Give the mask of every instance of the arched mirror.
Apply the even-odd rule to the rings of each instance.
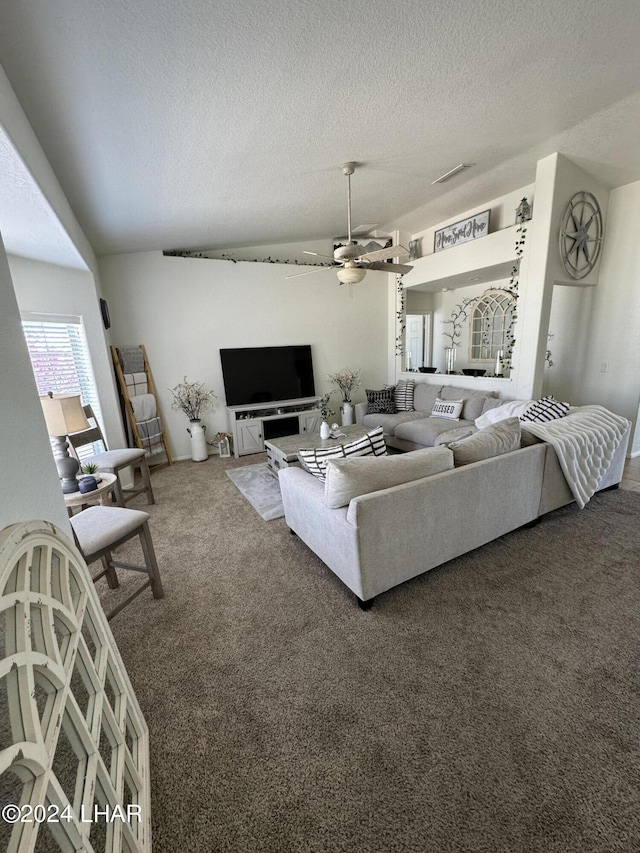
[[[497,289],[486,291],[475,303],[471,317],[469,345],[469,361],[488,361],[495,360],[500,352],[504,352],[507,348],[509,330],[512,325],[513,315],[515,308],[515,297],[506,290]]]

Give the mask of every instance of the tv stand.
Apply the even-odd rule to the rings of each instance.
[[[294,434],[308,433],[314,434],[320,431],[320,397],[308,397],[291,400],[233,406],[227,407],[230,431],[233,435],[234,454],[236,458],[265,451],[264,440]]]

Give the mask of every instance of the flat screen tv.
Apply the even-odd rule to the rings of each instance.
[[[227,406],[276,402],[308,397],[313,397],[315,393],[312,358],[310,345],[222,349],[220,353]]]

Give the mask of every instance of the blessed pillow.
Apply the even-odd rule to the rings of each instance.
[[[341,459],[356,456],[386,456],[386,445],[384,440],[382,427],[376,427],[361,438],[344,444],[314,449],[302,449],[298,451],[298,457],[307,471],[313,475],[324,481],[327,462],[332,459]]]
[[[394,394],[395,386],[378,390],[374,390],[366,389],[367,403],[367,414],[391,414],[395,413],[395,409]]]
[[[504,454],[520,448],[521,431],[520,422],[517,417],[512,417],[478,431],[471,436],[449,444],[449,449],[453,452],[455,468],[485,459]]]
[[[415,380],[399,380],[395,387],[394,396],[395,412],[414,411],[414,400]]]
[[[324,499],[325,505],[330,508],[336,508],[348,505],[353,498],[453,469],[453,454],[446,448],[425,448],[420,450],[380,458],[362,457],[347,459],[332,459],[327,462]]]
[[[535,402],[528,407],[524,413],[520,415],[520,420],[524,422],[546,422],[561,418],[568,414],[570,407],[569,403],[556,401],[552,396],[547,396]]]
[[[459,420],[464,403],[464,399],[456,400],[443,400],[437,397],[430,416],[454,420]]]

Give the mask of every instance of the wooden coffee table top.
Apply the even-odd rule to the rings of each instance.
[[[360,425],[342,426],[338,432],[345,433],[344,437],[337,438],[321,439],[318,432],[313,434],[305,433],[286,436],[265,440],[265,446],[269,446],[275,449],[289,462],[296,461],[298,452],[302,449],[315,449],[338,446],[365,436],[370,430]]]

